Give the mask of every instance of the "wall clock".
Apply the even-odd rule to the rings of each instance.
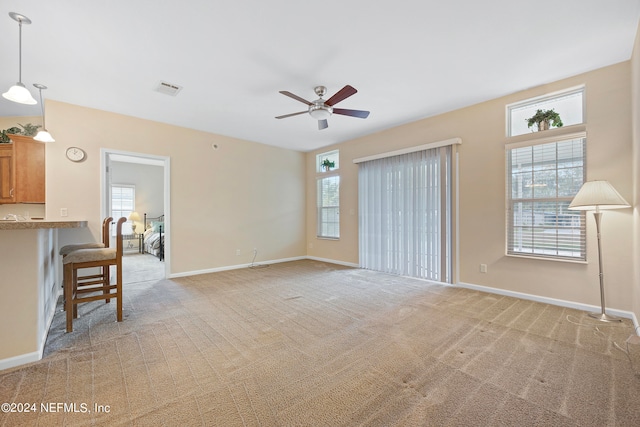
[[[83,161],[86,157],[86,152],[80,148],[76,147],[69,147],[66,151],[66,157],[70,160],[75,162],[79,162]]]

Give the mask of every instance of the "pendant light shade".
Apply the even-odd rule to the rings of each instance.
[[[37,102],[32,96],[31,94],[21,82],[18,82],[10,88],[7,92],[3,93],[3,97],[11,101],[23,104],[32,105],[36,104]]]
[[[21,56],[22,36],[22,27],[23,23],[27,25],[31,23],[31,20],[25,16],[14,12],[10,12],[9,16],[19,23],[19,78],[17,83],[10,88],[7,92],[3,93],[3,97],[11,101],[23,104],[32,105],[36,104],[37,102],[21,81],[21,62],[22,54]]]
[[[42,130],[41,129],[33,139],[42,142],[55,142],[55,140],[47,130],[46,128],[44,104],[42,96],[42,90],[47,88],[47,86],[38,83],[34,83],[34,87],[36,87],[39,91],[41,109],[42,115],[42,119],[43,123]]]
[[[55,140],[48,131],[44,130],[40,130],[34,138],[34,140],[36,140],[42,142],[55,142]]]

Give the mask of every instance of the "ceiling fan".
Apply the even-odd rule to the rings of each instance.
[[[347,85],[327,100],[321,99],[326,93],[326,87],[322,86],[318,86],[314,88],[315,93],[320,97],[317,100],[310,102],[288,91],[280,91],[280,93],[308,105],[308,110],[289,114],[275,117],[281,119],[307,113],[313,118],[318,120],[318,129],[321,130],[327,128],[328,124],[327,120],[332,114],[336,114],[361,118],[367,118],[370,112],[368,111],[334,108],[334,105],[355,94],[358,91],[350,85]]]

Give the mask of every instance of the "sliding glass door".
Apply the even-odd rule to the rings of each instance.
[[[444,282],[452,282],[451,261],[452,147],[448,145],[441,147],[367,161],[359,163],[359,242],[360,264],[362,268]]]

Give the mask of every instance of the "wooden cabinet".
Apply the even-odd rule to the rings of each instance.
[[[0,203],[45,203],[45,144],[37,141],[30,137],[10,134],[11,144],[0,144]]]
[[[13,144],[0,144],[0,204],[7,203],[14,203],[14,184],[13,161]]]

